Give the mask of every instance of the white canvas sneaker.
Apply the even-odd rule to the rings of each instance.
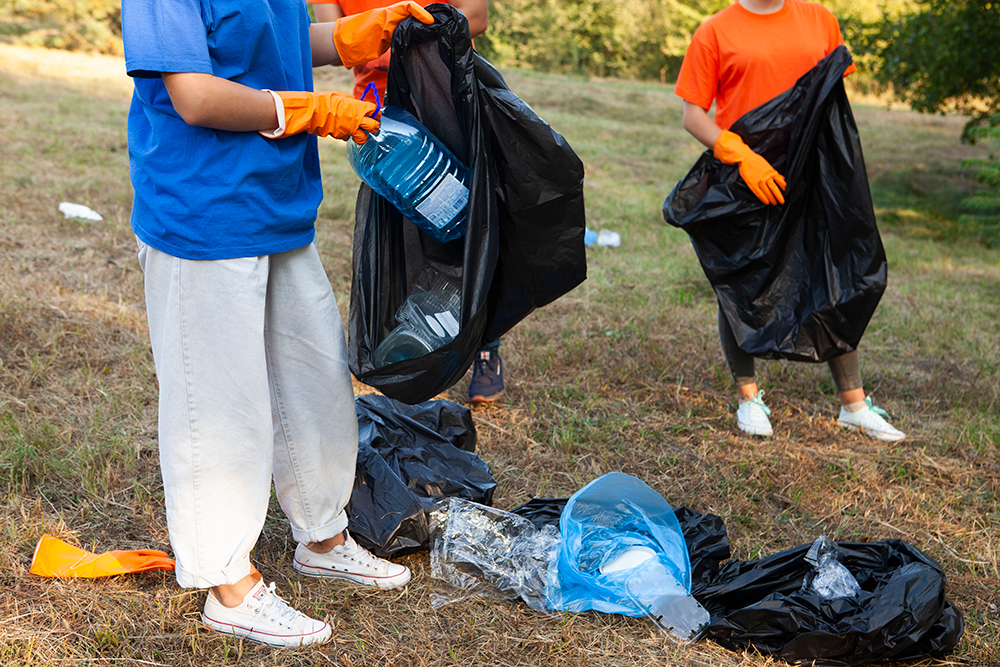
[[[854,412],[849,412],[842,405],[838,421],[841,426],[854,430],[860,430],[870,437],[883,441],[898,441],[905,438],[905,434],[892,426],[883,418],[888,416],[885,411],[873,405],[871,397],[866,397],[866,406]]]
[[[315,553],[300,542],[297,546],[293,562],[293,569],[307,576],[327,578],[338,578],[383,589],[401,588],[411,579],[411,572],[407,567],[375,556],[354,541],[349,532],[345,531],[345,543],[324,554]]]
[[[762,398],[764,393],[762,389],[754,397],[740,402],[737,412],[737,423],[739,428],[746,433],[758,436],[770,437],[773,432],[771,424],[768,418],[771,413],[770,409],[763,403]]]
[[[282,647],[295,647],[325,643],[332,637],[332,629],[327,623],[313,619],[293,609],[276,593],[274,582],[267,586],[260,580],[237,607],[231,608],[224,605],[209,591],[202,616],[203,622],[213,629],[223,633],[245,638],[252,641]]]

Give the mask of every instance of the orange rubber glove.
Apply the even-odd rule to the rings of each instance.
[[[365,130],[374,133],[379,129],[379,120],[365,115],[376,111],[375,102],[360,101],[347,94],[335,92],[299,92],[275,91],[282,101],[284,107],[285,125],[284,133],[273,138],[281,138],[296,134],[304,131],[319,136],[331,136],[343,140],[353,137],[357,143],[362,144],[368,139]]]
[[[727,165],[738,165],[740,176],[763,204],[785,204],[782,192],[787,185],[783,176],[777,172],[767,160],[749,148],[738,134],[725,130],[716,139],[713,149],[714,156]]]
[[[377,58],[390,48],[392,33],[399,22],[411,16],[426,24],[433,24],[433,16],[418,3],[411,1],[397,3],[383,8],[375,9],[338,19],[334,25],[333,40],[344,67],[351,68]]]
[[[71,577],[92,578],[153,570],[173,570],[176,564],[166,553],[154,550],[142,550],[130,551],[114,550],[99,555],[80,549],[48,535],[43,535],[36,548],[29,572],[38,576],[55,577]]]

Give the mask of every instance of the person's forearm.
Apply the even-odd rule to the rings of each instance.
[[[190,125],[230,131],[273,131],[279,126],[274,98],[267,92],[254,89],[232,81],[204,73],[164,73],[162,77],[173,106],[184,121]]]
[[[315,16],[316,23],[331,23],[344,16],[344,13],[339,4],[331,3],[313,3],[311,6]]]
[[[342,66],[342,61],[336,49],[333,38],[334,22],[314,23],[310,25],[310,42],[313,68],[328,65]]]
[[[683,111],[683,128],[687,131],[696,139],[708,148],[712,149],[722,130],[709,116],[706,110],[690,102],[685,101]]]
[[[465,16],[469,25],[470,35],[474,38],[483,34],[486,30],[488,26],[488,4],[487,0],[451,0],[450,4],[461,11]]]

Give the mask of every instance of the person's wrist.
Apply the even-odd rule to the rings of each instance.
[[[748,156],[752,152],[739,135],[727,130],[723,130],[718,136],[713,147],[713,155],[725,164],[734,165],[740,165]]]
[[[279,138],[284,134],[286,127],[286,121],[283,100],[277,92],[265,88],[262,92],[268,92],[274,100],[277,123],[277,127],[269,131],[260,131],[259,133],[266,138]]]

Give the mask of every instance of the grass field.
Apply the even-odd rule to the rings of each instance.
[[[737,559],[762,556],[827,535],[842,540],[905,539],[940,562],[949,576],[949,596],[965,614],[966,632],[954,655],[929,665],[1000,665],[1000,418],[1000,250],[981,248],[957,223],[961,198],[975,187],[959,164],[983,150],[958,143],[963,119],[855,104],[889,266],[889,287],[860,347],[866,388],[909,438],[889,446],[837,428],[834,387],[824,366],[760,362],[757,375],[773,410],[774,438],[745,438],[734,428],[732,388],[715,333],[716,303],[685,234],[662,222],[661,201],[702,150],[680,129],[680,103],[669,86],[508,72],[511,88],[567,138],[585,162],[588,225],[621,233],[622,247],[588,250],[589,278],[581,287],[520,323],[502,342],[509,378],[504,401],[475,411],[480,453],[499,482],[494,505],[505,510],[538,496],[566,496],[602,473],[618,470],[640,477],[674,504],[723,517]],[[27,574],[34,545],[44,531],[92,550],[157,548],[169,551],[156,452],[156,387],[132,232],[125,125],[131,86],[118,59],[0,46],[0,665],[623,665],[762,666],[774,661],[705,643],[676,647],[644,620],[589,613],[548,618],[516,603],[472,600],[434,610],[427,554],[405,555],[415,580],[402,592],[381,593],[302,579],[287,564],[295,544],[275,505],[253,558],[261,570],[298,608],[331,620],[335,642],[319,649],[278,651],[228,639],[200,625],[201,593],[178,589],[171,574],[147,574],[99,580],[47,580]],[[356,178],[344,160],[343,143],[325,139],[321,144],[326,194],[317,225],[320,249],[343,314],[347,315]],[[101,223],[62,218],[57,206],[64,201],[86,204],[105,216]],[[346,71],[317,72],[317,89],[350,89]],[[442,398],[464,401],[464,381]]]

